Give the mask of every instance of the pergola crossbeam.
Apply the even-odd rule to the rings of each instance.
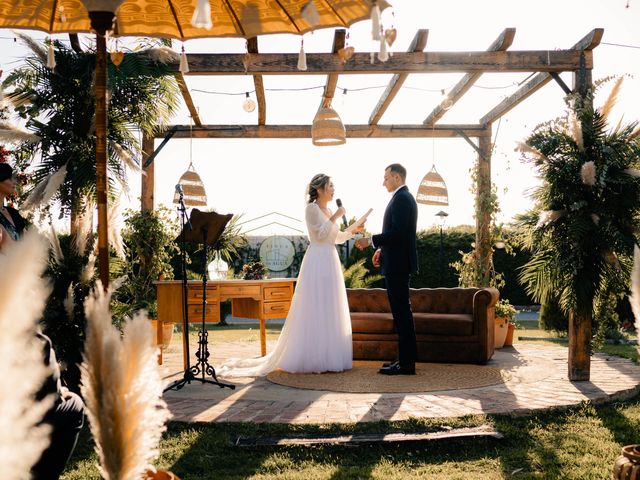
[[[451,90],[447,95],[447,99],[442,101],[427,117],[423,123],[428,126],[435,124],[446,112],[452,106],[466,93],[481,76],[482,72],[467,73]],[[491,45],[487,51],[505,51],[512,45],[515,34],[515,28],[507,28],[501,34]],[[445,101],[452,104],[445,108]]]
[[[266,100],[262,75],[256,74],[253,77],[258,109],[258,125],[265,125],[266,121]],[[248,38],[247,45],[247,51],[251,54],[258,54],[258,44],[257,37]]]
[[[451,138],[459,136],[462,132],[469,137],[482,137],[487,135],[488,130],[486,126],[473,124],[469,125],[464,124],[456,125],[437,125],[433,128],[422,125],[378,125],[357,124],[353,125],[345,125],[347,138]],[[190,130],[189,125],[175,125],[174,138],[188,138],[191,134],[192,138],[311,138],[311,125],[204,125]],[[157,137],[162,137],[164,132],[159,132]]]
[[[371,126],[377,124],[402,86],[409,74],[404,73],[402,74],[394,74],[378,102],[371,115],[368,122]],[[426,46],[428,35],[428,30],[422,29],[417,32],[408,48],[408,52],[422,52]]]
[[[242,54],[187,54],[190,70],[189,75],[316,75],[339,74],[439,73],[504,72],[559,72],[576,70],[581,54],[585,54],[586,68],[593,69],[592,51],[564,50],[533,50],[531,51],[506,51],[426,52],[396,53],[385,63],[377,62],[371,63],[370,53],[357,53],[344,64],[339,56],[332,53],[315,53],[307,54],[307,71],[297,70],[298,54],[283,53],[279,54],[253,54],[248,57]],[[169,63],[170,68],[178,72],[178,62]]]
[[[187,107],[193,120],[195,125],[199,126],[203,124],[202,123],[198,110],[196,108],[186,83],[184,76],[180,71],[175,75],[177,83]]]
[[[330,73],[327,77],[320,108],[325,108],[330,107],[335,94],[338,80],[338,73]],[[334,38],[332,50],[332,54],[336,56],[339,50],[345,47],[346,31],[343,29],[337,29],[334,33]]]
[[[501,102],[484,116],[480,120],[481,124],[493,122],[505,114],[513,108],[552,80],[551,71],[544,73],[539,73],[532,78],[518,90]],[[592,51],[601,41],[604,30],[599,28],[593,30],[574,45],[571,50],[578,54],[577,61],[573,68],[566,69],[572,71],[577,71],[580,64],[581,55],[584,55],[586,69],[592,69]],[[591,59],[591,65],[589,66],[586,61],[587,57]]]

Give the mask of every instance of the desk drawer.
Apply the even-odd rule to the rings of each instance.
[[[278,287],[265,287],[264,292],[263,299],[266,301],[290,300],[292,295],[292,291],[291,287],[285,286]]]
[[[283,318],[287,316],[289,309],[290,305],[290,301],[283,301],[279,302],[263,302],[263,314],[265,318]]]
[[[187,293],[187,300],[189,304],[195,304],[202,303],[203,295],[203,288],[201,287],[189,286]],[[210,287],[208,285],[207,290],[207,302],[211,304],[211,299],[217,303],[218,297],[218,287],[214,286]]]
[[[225,297],[230,296],[251,297],[260,298],[260,285],[225,285],[220,287],[220,296]]]
[[[209,303],[206,307],[205,314],[205,322],[212,323],[218,323],[220,319],[220,313],[219,306],[217,302],[213,303]],[[202,321],[202,305],[189,304],[188,307],[188,311],[189,323],[197,323]]]

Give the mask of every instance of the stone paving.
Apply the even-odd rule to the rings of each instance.
[[[489,364],[507,373],[505,383],[486,387],[419,393],[391,393],[383,394],[343,393],[298,389],[273,384],[264,377],[256,378],[225,377],[218,379],[237,385],[235,390],[194,381],[178,391],[166,391],[165,398],[173,415],[173,420],[189,422],[253,422],[305,424],[368,422],[382,420],[404,420],[417,417],[454,417],[472,414],[507,413],[521,416],[540,409],[561,408],[587,401],[599,403],[628,398],[640,392],[640,367],[629,360],[597,354],[591,359],[591,381],[573,383],[567,380],[567,348],[531,343],[517,343],[512,347],[497,350]],[[257,344],[250,342],[234,342],[209,347],[212,354],[210,362],[215,368],[224,358],[257,356]],[[172,346],[165,354],[164,371],[169,380],[182,379],[182,350]],[[192,345],[192,354],[197,346]]]

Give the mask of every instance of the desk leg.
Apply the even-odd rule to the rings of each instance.
[[[266,349],[266,320],[262,318],[258,321],[260,321],[260,336],[261,356],[265,356],[267,352]]]
[[[184,324],[183,323],[182,329],[183,351],[183,370],[187,369],[188,360],[187,355],[187,342],[189,341],[188,334],[188,328],[186,332],[185,332],[184,328]]]

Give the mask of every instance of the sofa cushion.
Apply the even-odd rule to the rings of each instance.
[[[356,289],[347,289],[347,293],[349,308],[350,312],[367,312],[378,313],[383,312],[390,313],[390,308],[386,290],[386,289],[375,288],[373,289],[360,288]]]
[[[473,334],[473,316],[468,314],[422,313],[418,312],[413,314],[416,334],[455,336],[469,336]]]
[[[351,312],[351,320],[353,333],[357,332],[379,334],[377,333],[387,334],[391,334],[395,332],[393,319],[390,313],[371,313]]]

